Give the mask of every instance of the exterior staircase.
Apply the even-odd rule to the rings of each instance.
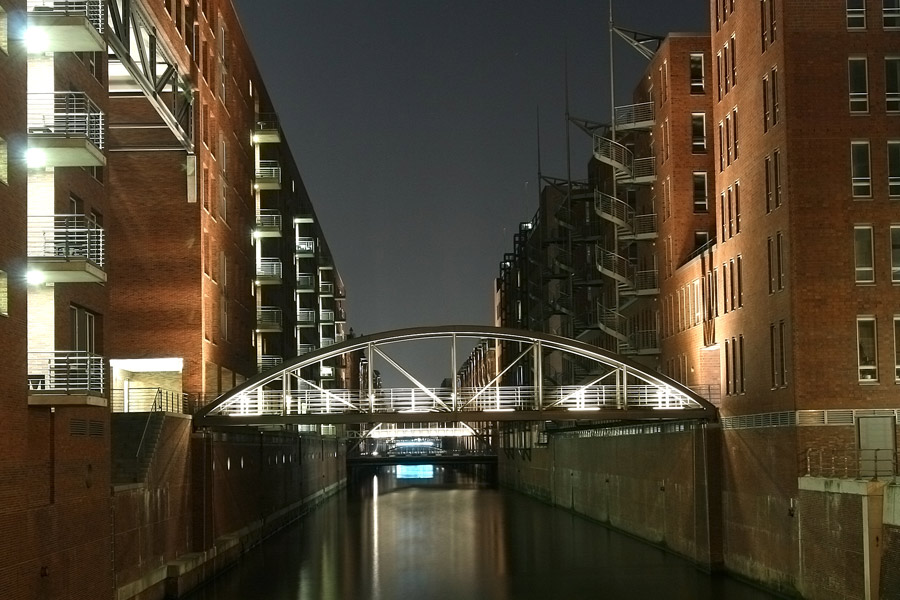
[[[111,479],[113,485],[145,482],[161,434],[166,414],[160,411],[146,413],[112,413],[111,418],[112,466]]]

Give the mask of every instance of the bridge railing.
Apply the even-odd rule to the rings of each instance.
[[[478,388],[458,388],[455,403],[452,388],[401,388],[379,389],[370,395],[364,391],[307,389],[286,393],[280,390],[262,389],[237,397],[229,404],[221,406],[219,415],[262,415],[424,412],[443,412],[451,410],[484,412],[538,410],[598,410],[606,408],[679,409],[691,407],[688,398],[651,385],[638,385],[618,386],[612,383],[603,385],[548,387],[542,388],[542,408],[538,403],[535,387],[521,386]]]

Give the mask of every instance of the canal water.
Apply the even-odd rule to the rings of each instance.
[[[494,485],[489,466],[449,467],[422,465],[354,469],[347,490],[322,504],[303,519],[266,540],[242,558],[240,562],[191,596],[191,600],[406,600],[655,599],[692,600],[762,600],[776,597],[726,577],[708,577],[683,559],[582,518]]]

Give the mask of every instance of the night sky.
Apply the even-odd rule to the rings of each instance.
[[[348,323],[358,335],[405,327],[448,324],[492,324],[492,289],[502,255],[512,249],[512,237],[520,222],[530,220],[538,204],[538,122],[543,175],[566,177],[565,110],[565,63],[568,56],[570,114],[601,123],[609,120],[608,4],[602,1],[376,0],[234,0],[241,22],[347,289]],[[616,26],[652,33],[709,31],[707,0],[619,0],[614,7]],[[617,104],[626,104],[647,61],[618,38],[615,44]],[[571,127],[572,177],[583,180],[592,144],[589,136]],[[447,372],[422,373],[424,384],[438,385]]]

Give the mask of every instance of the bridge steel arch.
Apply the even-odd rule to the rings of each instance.
[[[194,414],[195,425],[204,426],[303,424],[430,423],[509,421],[576,421],[717,420],[717,407],[683,385],[636,362],[584,342],[545,333],[496,327],[459,325],[400,329],[350,339],[297,357],[236,386]],[[370,375],[377,360],[392,365],[412,383],[410,388],[375,389],[371,380],[359,390],[322,389],[303,373],[323,361],[360,350],[366,352]],[[490,340],[515,343],[520,351],[513,362],[486,385],[466,388],[457,384],[457,342],[462,339],[481,341]],[[386,351],[393,345],[433,339],[449,339],[452,388],[427,388]],[[544,374],[546,363],[559,364],[563,358],[580,366],[581,376],[577,385],[559,385]],[[529,368],[531,386],[503,386],[500,380],[516,364]]]

